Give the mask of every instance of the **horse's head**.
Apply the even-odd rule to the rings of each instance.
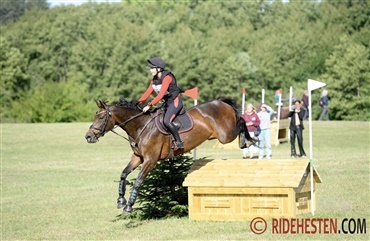
[[[104,136],[105,134],[106,133],[113,129],[115,122],[112,117],[111,111],[110,110],[110,106],[109,106],[103,101],[96,101],[96,103],[99,108],[99,109],[96,113],[94,119],[94,121],[87,132],[85,136],[86,139],[88,143],[96,143],[100,137]]]

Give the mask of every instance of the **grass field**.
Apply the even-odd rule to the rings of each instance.
[[[96,144],[87,144],[83,136],[91,123],[49,124],[1,124],[1,240],[268,240],[369,240],[370,225],[369,166],[370,142],[369,122],[333,122],[313,122],[314,164],[323,180],[323,184],[318,184],[318,199],[316,217],[336,218],[340,221],[346,218],[367,218],[367,234],[331,234],[281,235],[269,233],[258,235],[252,234],[248,222],[215,222],[189,221],[188,218],[139,221],[122,220],[116,217],[122,211],[116,209],[116,203],[119,175],[132,154],[127,141],[110,132]],[[216,141],[208,141],[198,148],[197,153],[198,157],[223,158],[241,158],[241,150],[212,149]],[[290,145],[286,143],[273,148],[273,158],[288,158],[290,154]],[[306,129],[304,133],[304,143],[307,155],[309,154],[308,123],[305,123]],[[298,218],[313,217],[309,214]],[[130,177],[136,177],[135,172]]]

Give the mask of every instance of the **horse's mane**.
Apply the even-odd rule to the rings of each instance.
[[[122,97],[119,97],[121,98],[117,101],[113,101],[111,104],[111,106],[121,107],[133,109],[140,110],[140,106],[141,107],[138,101],[136,100],[132,100],[130,101],[126,100]]]

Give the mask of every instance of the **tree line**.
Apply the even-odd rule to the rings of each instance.
[[[1,122],[60,122],[91,121],[96,110],[94,100],[101,99],[113,101],[123,97],[127,99],[138,99],[147,87],[151,77],[145,61],[151,57],[160,56],[165,60],[169,70],[174,73],[182,89],[199,88],[199,102],[209,101],[221,96],[228,96],[241,103],[241,89],[246,88],[247,102],[261,102],[261,88],[266,90],[265,100],[267,104],[274,105],[274,93],[278,88],[283,88],[283,96],[288,97],[289,87],[293,86],[295,95],[300,98],[307,87],[307,78],[325,82],[330,96],[329,117],[335,120],[369,120],[370,64],[370,28],[369,24],[370,4],[368,0],[318,1],[291,1],[287,3],[280,1],[223,1],[219,2],[195,0],[183,2],[169,1],[155,1],[147,2],[125,1],[115,4],[91,2],[77,6],[67,5],[49,8],[46,1],[22,1],[26,4],[32,2],[36,3],[19,14],[9,14],[12,8],[1,1],[1,22],[0,51],[1,87],[0,99],[1,107]],[[319,90],[313,92],[313,117],[318,118],[320,108],[317,104],[320,94]],[[184,97],[186,106],[191,108],[192,100]]]

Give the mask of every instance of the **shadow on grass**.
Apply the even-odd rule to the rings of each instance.
[[[139,214],[138,216],[138,212],[133,211],[133,213],[129,214],[120,214],[116,216],[117,217],[110,222],[112,222],[127,221],[125,220],[129,221],[125,223],[126,228],[135,228],[140,226],[149,221],[151,219],[143,219]]]

